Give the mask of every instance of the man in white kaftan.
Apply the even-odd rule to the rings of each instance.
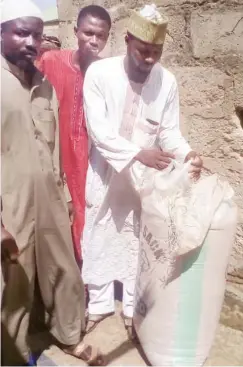
[[[146,166],[162,169],[166,167],[172,157],[183,161],[194,157],[192,171],[197,175],[200,171],[202,162],[181,135],[179,128],[179,103],[177,83],[175,77],[158,63],[161,56],[166,32],[167,20],[160,15],[153,6],[147,6],[139,13],[133,12],[126,37],[127,55],[101,60],[91,65],[87,72],[84,84],[84,99],[88,130],[91,140],[90,160],[87,179],[86,196],[86,221],[83,237],[83,277],[88,286],[90,299],[89,304],[89,319],[92,323],[92,328],[105,317],[114,311],[114,288],[113,281],[117,280],[123,282],[123,312],[126,321],[133,318],[133,297],[136,275],[139,240],[139,228],[141,207],[139,194],[134,183],[134,174],[139,177]],[[125,326],[131,326],[130,322],[125,322]]]

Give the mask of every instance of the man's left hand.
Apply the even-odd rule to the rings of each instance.
[[[19,255],[19,250],[15,240],[11,234],[1,225],[1,260],[4,261],[16,261]]]
[[[74,215],[74,211],[73,202],[71,201],[67,203],[68,207],[69,218],[70,220],[71,226],[73,223]]]
[[[198,180],[200,177],[201,171],[203,166],[203,162],[202,160],[196,152],[192,151],[186,156],[185,161],[186,162],[189,160],[191,160],[191,166],[189,170],[190,175],[193,179]]]

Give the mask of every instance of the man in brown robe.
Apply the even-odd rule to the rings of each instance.
[[[82,342],[82,332],[85,327],[85,309],[84,288],[75,259],[73,250],[67,202],[60,173],[59,152],[58,106],[54,90],[48,81],[33,65],[41,45],[43,28],[41,13],[30,0],[4,0],[2,4],[1,41],[1,76],[2,80],[1,119],[1,154],[2,170],[1,205],[2,209],[1,236],[4,249],[2,260],[2,268],[4,281],[2,299],[2,352],[4,365],[21,365],[30,363],[30,353],[27,336],[28,332],[30,312],[33,302],[35,285],[37,279],[44,306],[49,316],[49,323],[52,334],[63,351],[85,361],[89,364],[99,365],[103,362],[98,350]]]

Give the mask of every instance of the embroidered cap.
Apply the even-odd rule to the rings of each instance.
[[[132,35],[137,38],[147,43],[154,44],[163,44],[165,40],[168,22],[168,18],[158,12],[156,5],[152,4],[153,5],[145,5],[144,8],[137,12],[137,11],[132,10],[128,23],[127,31]]]

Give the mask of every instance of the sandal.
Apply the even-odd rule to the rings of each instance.
[[[92,331],[97,327],[100,322],[104,320],[108,317],[114,314],[114,312],[109,312],[111,313],[101,314],[89,314],[87,315],[86,330],[86,334],[90,333]]]
[[[86,344],[82,341],[75,346],[69,347],[67,347],[62,349],[65,353],[82,360],[90,366],[105,366],[104,359],[99,349],[90,345]]]
[[[140,344],[139,340],[136,333],[133,323],[133,318],[125,316],[123,313],[122,316],[124,323],[125,328],[127,332],[128,339],[137,344]]]

